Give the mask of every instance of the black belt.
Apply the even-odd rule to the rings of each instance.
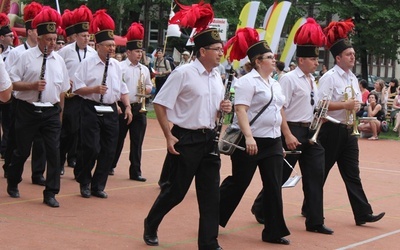
[[[353,125],[349,125],[341,123],[337,123],[329,122],[330,123],[326,123],[332,126],[334,126],[342,128],[347,130],[351,130],[353,129]]]
[[[177,126],[179,125],[174,125],[174,129],[175,129],[187,132],[197,133],[201,133],[205,134],[210,132],[215,130],[213,129],[206,128],[194,129],[188,129]]]
[[[141,106],[143,104],[141,103],[136,102],[134,103],[129,104],[133,107],[137,106]]]
[[[288,125],[300,127],[310,127],[311,123],[294,122],[287,122]]]
[[[115,102],[110,104],[102,103],[97,102],[89,99],[83,99],[86,101],[91,104],[92,104],[96,106],[110,106],[112,107],[116,105]]]

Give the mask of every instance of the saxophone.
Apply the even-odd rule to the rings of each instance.
[[[138,111],[141,113],[147,113],[146,106],[145,108],[146,102],[146,97],[148,97],[146,94],[146,87],[144,79],[144,76],[142,72],[141,65],[139,65],[139,68],[140,72],[138,81],[137,86],[137,92],[136,96],[138,97],[138,102],[141,103],[141,109]]]

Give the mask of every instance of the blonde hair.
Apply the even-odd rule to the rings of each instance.
[[[384,89],[385,85],[385,84],[384,80],[380,79],[378,79],[377,78],[376,83],[378,83],[380,87],[380,91],[382,91]]]

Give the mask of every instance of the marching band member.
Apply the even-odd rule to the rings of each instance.
[[[134,118],[130,124],[126,124],[123,113],[119,115],[119,132],[117,148],[113,163],[111,166],[110,173],[113,174],[115,166],[116,167],[121,154],[127,132],[129,129],[130,141],[130,149],[129,158],[130,162],[129,173],[129,179],[143,182],[147,180],[142,175],[141,166],[142,150],[142,146],[146,130],[147,122],[145,106],[145,96],[139,97],[136,94],[145,95],[150,94],[153,85],[152,84],[149,71],[147,67],[139,62],[143,55],[143,44],[144,30],[142,25],[138,23],[132,23],[126,35],[127,41],[126,47],[127,59],[121,62],[120,65],[122,69],[123,79],[127,86],[129,91],[129,97],[131,109]],[[122,102],[117,102],[122,111],[124,114],[125,108]]]
[[[69,9],[65,9],[63,14],[62,15],[62,24],[61,28],[65,30],[67,43],[68,44],[75,42],[76,38],[76,34],[74,28],[75,23],[74,20],[74,11],[70,11]]]
[[[360,178],[358,138],[352,132],[355,125],[348,125],[349,119],[356,123],[355,117],[346,114],[354,111],[360,108],[361,94],[356,76],[351,71],[355,64],[356,59],[355,52],[351,43],[347,37],[349,32],[353,29],[354,25],[351,20],[340,22],[331,22],[328,27],[324,29],[327,39],[327,45],[334,59],[336,65],[322,76],[319,81],[319,98],[323,97],[324,93],[328,93],[330,89],[334,89],[329,107],[328,115],[342,122],[337,124],[328,121],[322,125],[319,135],[319,139],[325,150],[325,180],[336,162],[345,185],[352,209],[356,225],[362,225],[368,222],[375,222],[381,219],[385,214],[384,212],[374,216],[372,209],[364,192]],[[343,102],[345,90],[349,94],[350,98]]]
[[[61,17],[56,10],[49,7],[43,7],[42,11],[33,19],[32,26],[37,29],[38,37],[38,46],[24,52],[19,58],[12,69],[10,75],[15,91],[15,97],[17,102],[15,113],[15,125],[16,147],[8,172],[7,182],[8,180],[7,192],[11,197],[16,198],[20,196],[18,188],[18,184],[22,181],[22,175],[24,163],[29,156],[33,139],[36,134],[40,134],[43,139],[45,147],[47,163],[47,167],[45,189],[43,192],[44,198],[43,202],[51,207],[58,207],[60,203],[54,198],[60,189],[59,148],[61,125],[60,117],[62,110],[64,93],[69,87],[69,82],[68,73],[63,60],[58,54],[53,52],[57,36],[55,28],[61,24]],[[46,106],[40,107],[41,103]]]
[[[74,74],[80,66],[81,61],[90,56],[96,55],[96,51],[92,47],[88,46],[89,38],[89,25],[93,18],[91,10],[84,5],[83,5],[73,11],[73,17],[71,23],[75,24],[72,26],[75,33],[75,41],[67,45],[57,53],[64,59],[72,86],[74,83]],[[63,175],[64,170],[64,165],[67,160],[67,165],[74,168],[74,172],[75,178],[79,171],[79,168],[75,168],[76,166],[79,135],[81,98],[77,95],[72,94],[69,90],[66,94],[64,107],[60,149],[60,166]]]
[[[283,120],[281,127],[283,145],[286,150],[298,150],[302,152],[300,155],[287,155],[286,159],[293,167],[298,160],[302,175],[303,189],[305,200],[306,208],[304,208],[306,220],[306,230],[326,234],[332,234],[334,231],[324,225],[323,204],[324,160],[324,148],[318,143],[311,144],[309,141],[315,131],[310,130],[310,125],[313,121],[314,114],[314,110],[318,103],[318,90],[313,74],[318,66],[319,48],[325,45],[326,39],[321,28],[314,19],[308,18],[306,23],[300,27],[295,35],[294,42],[297,46],[296,56],[298,66],[293,70],[283,75],[279,80],[286,100],[282,114]],[[257,216],[262,218],[262,198],[259,194],[252,210]],[[291,176],[292,169],[284,163],[282,184]]]
[[[89,31],[95,33],[96,41],[97,54],[87,58],[81,62],[74,76],[73,93],[80,95],[83,98],[81,106],[81,126],[80,128],[81,148],[78,152],[78,157],[77,166],[80,170],[75,179],[80,183],[80,188],[81,196],[88,199],[91,195],[102,198],[107,198],[108,196],[104,189],[105,189],[108,176],[108,171],[113,160],[115,154],[118,136],[118,115],[116,101],[121,100],[126,108],[124,117],[129,125],[132,119],[132,115],[130,107],[128,91],[126,85],[122,80],[122,71],[117,60],[109,57],[109,55],[115,52],[114,32],[115,24],[111,17],[103,10],[99,10],[94,14]],[[95,166],[97,160],[97,166],[92,176],[92,170]]]
[[[12,87],[11,81],[7,72],[5,69],[5,65],[2,59],[1,54],[1,50],[0,53],[0,101],[5,103],[9,101],[11,97]]]
[[[230,56],[231,60],[241,60],[247,55],[252,65],[252,71],[240,78],[235,84],[235,116],[231,125],[242,130],[243,136],[238,145],[246,148],[245,152],[237,149],[231,156],[232,166],[232,175],[225,178],[220,187],[220,209],[219,214],[221,227],[225,227],[239,203],[252,179],[258,166],[263,184],[263,202],[265,223],[262,233],[262,240],[271,243],[289,245],[290,241],[284,237],[290,234],[284,220],[281,184],[282,177],[283,153],[280,127],[282,121],[281,110],[285,100],[280,84],[271,77],[276,61],[272,52],[266,41],[260,40],[257,31],[251,28],[244,28],[237,31],[235,37],[231,38],[224,47],[227,51],[232,45]],[[266,106],[265,110],[252,125],[248,123]]]
[[[29,49],[37,46],[37,36],[38,36],[36,28],[32,27],[32,21],[40,12],[43,6],[34,1],[24,7],[24,17],[27,39],[24,43],[18,46],[10,52],[6,60],[6,68],[9,73],[22,53]],[[44,175],[46,164],[46,154],[43,139],[39,135],[35,135],[32,147],[31,167],[32,171],[31,179],[33,184],[45,186],[45,181]],[[15,108],[16,102],[11,102],[11,121],[9,135],[7,139],[4,168],[7,169],[11,161],[12,154],[16,146],[15,143],[15,132],[14,128],[15,124]]]
[[[215,147],[215,125],[218,111],[230,112],[232,107],[229,100],[224,101],[224,88],[220,75],[215,69],[223,55],[223,46],[217,29],[205,29],[204,24],[208,25],[214,15],[210,5],[200,2],[191,8],[180,6],[182,10],[173,17],[180,22],[181,26],[186,26],[187,17],[199,26],[195,29],[200,33],[194,36],[194,41],[197,58],[193,63],[180,66],[173,71],[156,97],[153,103],[162,130],[166,139],[168,154],[171,163],[168,183],[164,186],[150,210],[144,222],[144,232],[143,239],[147,245],[155,246],[159,244],[157,230],[165,215],[183,200],[194,178],[195,178],[200,216],[199,220],[198,239],[197,243],[200,250],[222,249],[218,243],[218,225],[220,169],[221,161],[219,155],[211,154]],[[201,13],[203,25],[199,25],[191,11]],[[170,122],[175,125],[170,130]]]

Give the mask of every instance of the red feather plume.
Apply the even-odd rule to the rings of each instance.
[[[24,17],[23,17],[25,22],[33,19],[39,14],[43,7],[41,4],[33,1],[29,4],[26,5],[24,9]]]
[[[226,53],[227,53],[229,48],[231,48],[229,56],[231,61],[236,60],[240,60],[246,57],[246,55],[248,48],[259,41],[259,36],[258,32],[254,29],[252,28],[246,27],[240,29],[236,31],[235,36],[228,40],[224,47],[225,54]]]
[[[88,22],[90,23],[92,21],[93,17],[92,11],[85,5],[81,5],[79,8],[75,9],[73,13],[74,13],[74,22],[75,24],[83,22]]]
[[[324,46],[326,43],[326,38],[324,34],[320,25],[312,18],[307,18],[307,19],[306,23],[301,26],[297,31],[294,38],[294,43],[298,45],[314,45],[320,47]]]
[[[0,13],[0,28],[6,26],[10,24],[10,21],[8,17],[5,13]]]
[[[67,9],[65,9],[62,16],[62,25],[61,25],[63,29],[65,29],[75,24],[74,19],[74,11],[71,11]]]
[[[143,40],[144,36],[144,29],[142,25],[142,24],[135,22],[133,23],[132,23],[128,30],[126,35],[127,41],[138,40]]]
[[[196,28],[196,33],[199,33],[204,30],[208,28],[209,23],[214,19],[214,13],[210,4],[205,4],[203,0],[202,0],[197,4],[193,4],[190,6],[186,6],[179,3],[178,0],[175,0],[176,4],[181,8],[170,20],[170,24],[177,24],[181,27],[192,28]]]
[[[32,26],[33,28],[37,28],[37,25],[46,22],[55,22],[56,26],[57,27],[61,25],[62,21],[61,15],[54,9],[48,6],[44,6],[39,14],[34,18],[32,22]]]
[[[57,35],[59,36],[63,36],[65,39],[66,35],[65,30],[60,26],[58,26],[57,31]]]
[[[90,25],[89,32],[90,33],[94,34],[98,32],[98,31],[110,29],[108,30],[114,30],[115,28],[115,24],[112,18],[107,14],[105,9],[100,9],[93,15],[93,19]]]
[[[14,35],[13,44],[14,47],[18,46],[20,43],[20,41],[16,30],[14,29],[12,29],[13,35]]]
[[[336,22],[334,21],[329,24],[324,30],[327,40],[327,48],[330,49],[332,45],[336,42],[341,39],[347,38],[349,33],[354,29],[354,24],[351,19],[346,19],[348,20]]]

